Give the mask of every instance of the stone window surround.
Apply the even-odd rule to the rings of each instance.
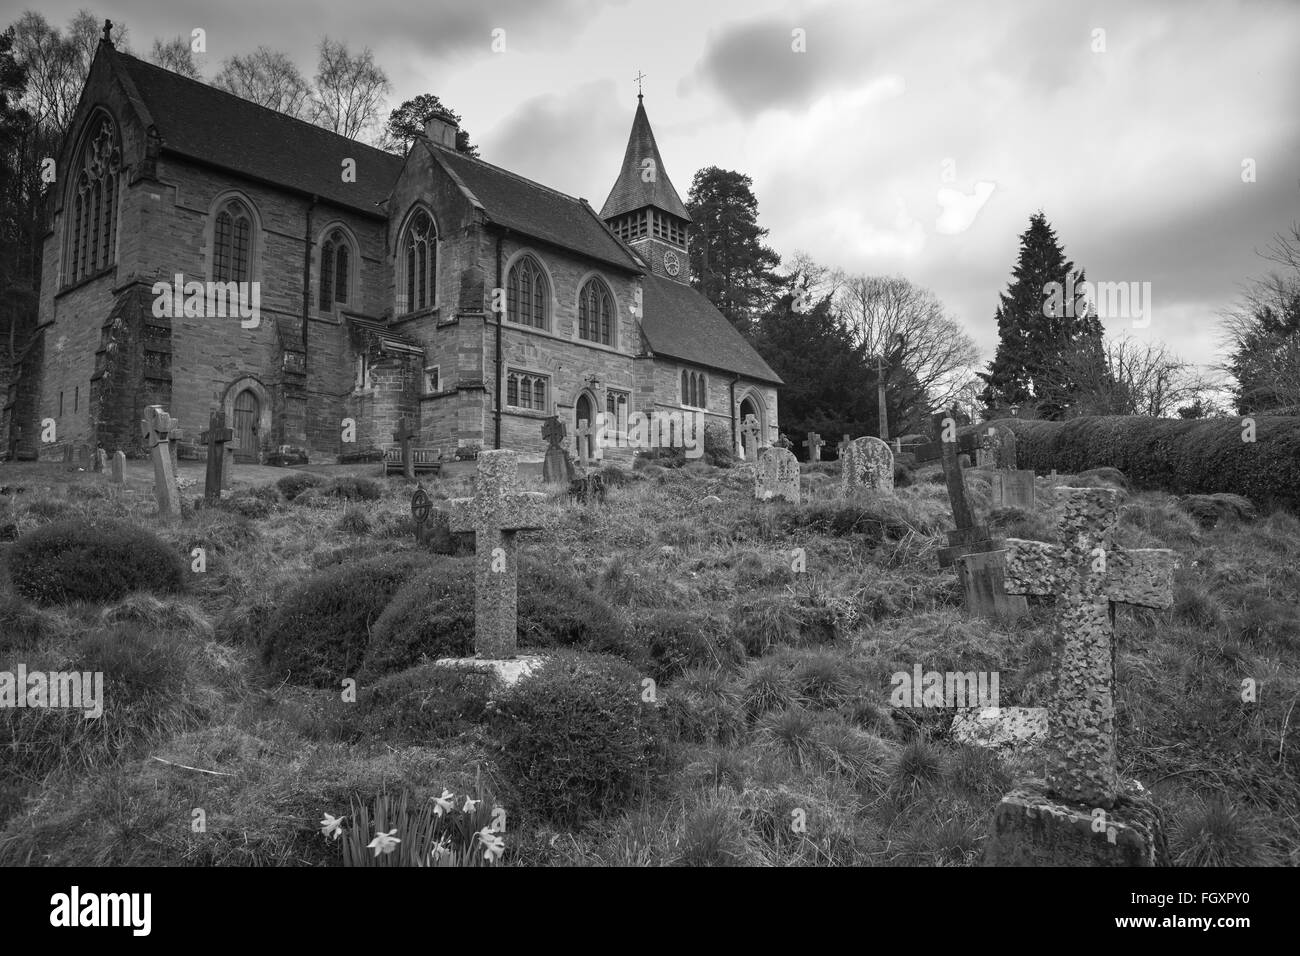
[[[354,308],[353,303],[358,299],[361,255],[359,242],[350,226],[341,219],[335,219],[326,224],[317,234],[312,253],[311,294],[314,304],[313,313],[321,317],[337,322],[341,321],[340,311]],[[340,232],[350,247],[348,261],[348,302],[332,302],[329,308],[321,308],[319,302],[319,287],[321,266],[321,255],[325,243],[336,229]]]
[[[680,406],[685,409],[708,411],[708,400],[709,376],[708,372],[684,365],[679,367],[679,373],[677,377],[677,383],[680,396]],[[698,376],[702,393],[706,403],[702,405],[692,405],[687,400],[688,396],[680,393],[681,379],[683,375],[688,376]]]
[[[444,243],[441,229],[432,209],[422,201],[418,200],[412,203],[402,221],[394,249],[394,262],[393,269],[394,285],[393,320],[402,320],[437,311],[441,304],[440,290],[444,256]],[[421,211],[425,212],[432,222],[434,234],[433,252],[434,256],[430,304],[420,309],[402,308],[410,305],[402,301],[406,284],[404,244],[407,233],[414,218]]]
[[[121,207],[130,181],[130,167],[126,165],[120,125],[107,107],[98,104],[91,112],[81,131],[68,176],[68,190],[58,213],[63,219],[62,254],[59,258],[57,283],[62,291],[68,291],[116,269],[118,260],[122,225]],[[69,282],[70,263],[77,239],[73,234],[75,198],[81,168],[85,161],[85,154],[92,137],[98,133],[104,118],[110,124],[118,158],[118,164],[113,176],[115,194],[112,209],[112,251],[105,266],[91,270]]]
[[[250,217],[252,225],[250,237],[248,282],[259,281],[261,274],[261,257],[264,244],[263,226],[258,208],[249,196],[241,190],[234,188],[227,188],[219,192],[210,204],[205,217],[203,244],[204,275],[210,279],[214,277],[215,240],[216,217],[231,200],[237,200],[243,204]]]
[[[554,380],[551,372],[535,368],[531,368],[521,365],[508,364],[503,368],[501,385],[502,411],[510,411],[523,414],[529,413],[547,417],[555,413],[556,405],[556,399],[554,391]],[[508,403],[508,377],[512,373],[545,379],[546,385],[546,409],[529,408]]]
[[[502,273],[504,284],[502,291],[505,299],[502,314],[505,327],[542,333],[562,338],[551,331],[554,326],[557,309],[556,284],[552,272],[539,252],[534,247],[522,246],[513,253],[505,262]],[[544,307],[545,307],[544,326],[540,327],[517,322],[509,317],[509,293],[510,275],[514,268],[525,258],[532,258],[544,277],[547,285]]]
[[[437,394],[443,391],[442,383],[439,364],[427,365],[423,367],[422,395],[432,395]],[[429,389],[429,374],[431,371],[435,374],[438,384],[438,389]]]
[[[602,273],[596,270],[589,270],[580,276],[577,282],[573,302],[574,306],[573,331],[571,336],[558,335],[559,338],[567,338],[575,343],[594,346],[610,351],[619,352],[620,340],[624,337],[619,334],[619,326],[621,317],[619,300],[609,282]],[[611,342],[607,344],[591,339],[583,338],[580,334],[580,313],[582,301],[582,294],[588,283],[593,280],[602,284],[611,302],[610,336]]]

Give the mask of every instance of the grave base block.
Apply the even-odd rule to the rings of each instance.
[[[539,656],[521,656],[509,659],[486,659],[477,657],[465,658],[448,658],[435,660],[435,665],[493,674],[503,687],[509,687],[541,666],[544,659]]]
[[[1169,866],[1169,858],[1161,812],[1136,785],[1101,817],[1094,817],[1095,808],[1064,802],[1047,794],[1044,780],[1029,780],[1003,797],[995,812],[994,829],[983,863],[992,866],[1067,866],[1134,867]],[[1095,832],[1103,820],[1105,829]]]

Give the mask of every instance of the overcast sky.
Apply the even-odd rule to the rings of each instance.
[[[119,0],[92,12],[127,24],[131,50],[145,56],[153,39],[206,29],[208,52],[199,65],[210,78],[224,57],[264,44],[288,52],[310,79],[321,34],[371,48],[394,84],[389,106],[430,91],[458,112],[485,159],[601,206],[616,176],[636,103],[635,73],[645,71],[645,103],[669,174],[684,200],[695,170],[712,164],[750,174],[771,245],[784,256],[801,249],[826,265],[869,274],[897,273],[934,290],[990,358],[997,342],[993,314],[1030,215],[1042,208],[1073,259],[1092,280],[1151,283],[1150,327],[1134,330],[1132,319],[1105,318],[1107,331],[1166,341],[1188,359],[1207,365],[1218,362],[1216,312],[1235,300],[1241,280],[1266,269],[1255,253],[1300,216],[1300,2],[993,2],[773,2],[769,0],[668,0],[598,3],[581,0],[393,0],[233,3],[210,0]],[[86,3],[43,0],[41,11],[60,24]],[[492,52],[495,30],[504,30],[505,52]],[[1253,166],[1255,182],[1243,182],[1243,162]]]

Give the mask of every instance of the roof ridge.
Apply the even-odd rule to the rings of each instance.
[[[526,184],[548,192],[576,204],[581,204],[583,200],[536,181],[472,155],[443,146],[439,146],[430,142],[435,149],[440,149],[453,154],[459,158],[474,162]]]
[[[216,93],[230,98],[242,104],[266,111],[282,119],[301,124],[320,132],[337,138],[347,143],[365,148],[381,155],[401,159],[397,154],[346,136],[307,120],[295,117],[232,93],[203,80],[193,78],[142,59],[126,52],[115,50],[117,56],[131,60],[150,69],[166,73],[186,82],[196,84]]]

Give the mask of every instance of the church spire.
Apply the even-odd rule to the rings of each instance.
[[[629,212],[647,207],[654,207],[688,222],[691,218],[667,175],[643,103],[642,94],[638,94],[638,103],[620,172],[600,214],[602,218],[608,220]]]
[[[652,272],[684,283],[689,281],[688,235],[690,215],[668,177],[643,104],[643,94],[638,93],[638,103],[620,172],[600,214],[615,234],[632,247],[650,267]]]

